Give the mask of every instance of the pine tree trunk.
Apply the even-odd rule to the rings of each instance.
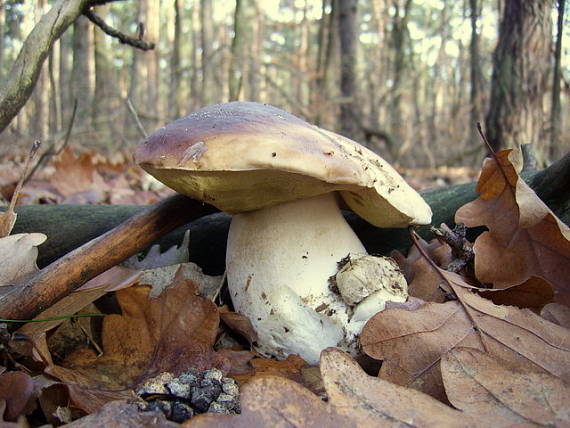
[[[355,114],[357,116],[356,93],[357,89],[356,82],[357,40],[358,35],[357,18],[357,0],[343,0],[338,2],[338,26],[340,45],[340,89],[342,100],[340,107],[340,133],[349,137],[356,138],[358,130]]]

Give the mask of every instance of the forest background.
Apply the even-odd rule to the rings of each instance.
[[[471,0],[237,0],[232,2],[208,0],[143,0],[109,2],[91,10],[106,23],[123,33],[155,44],[154,50],[137,49],[107,35],[85,16],[80,16],[51,48],[30,99],[0,136],[2,153],[10,153],[16,147],[28,148],[33,140],[50,143],[62,141],[77,103],[71,138],[72,145],[88,147],[104,153],[128,152],[141,136],[205,105],[240,99],[269,103],[359,141],[401,167],[478,166],[485,150],[477,133],[476,122],[483,122],[495,147],[532,143],[539,167],[559,158],[570,146],[570,52],[560,40],[570,35],[568,19],[563,17],[563,1]],[[3,86],[26,37],[56,1],[42,0],[0,0],[0,80]]]

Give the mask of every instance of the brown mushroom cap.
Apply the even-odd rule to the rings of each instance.
[[[381,227],[403,227],[409,224],[428,224],[431,219],[431,210],[425,202],[384,159],[352,140],[314,126],[276,107],[252,102],[232,102],[207,107],[171,123],[152,134],[135,149],[135,161],[144,169],[168,186],[195,199],[202,200],[232,214],[259,209],[288,201],[311,197],[338,190],[349,208],[372,224]]]

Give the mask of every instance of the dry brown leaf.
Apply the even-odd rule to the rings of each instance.
[[[366,354],[376,359],[384,360],[378,377],[399,385],[415,388],[445,402],[445,393],[441,379],[439,363],[441,356],[454,347],[463,346],[482,347],[481,342],[474,333],[471,322],[458,302],[452,301],[443,304],[428,303],[413,312],[403,309],[387,309],[375,315],[363,328],[360,338],[360,342]]]
[[[0,269],[0,286],[14,285],[28,276],[38,271],[36,263],[38,252],[38,246],[42,244],[48,237],[41,233],[24,233],[7,236],[0,239],[0,260],[2,260],[2,266]]]
[[[15,421],[17,418],[24,410],[33,393],[33,382],[30,376],[23,372],[15,371],[0,373],[0,401],[6,401],[6,408],[2,415],[0,412],[0,420]]]
[[[373,358],[384,360],[380,373],[380,377],[400,385],[414,387],[439,399],[445,398],[439,371],[439,360],[446,352],[459,346],[466,346],[485,351],[492,355],[506,360],[528,370],[547,372],[564,380],[570,380],[570,331],[541,318],[528,309],[497,305],[473,293],[462,285],[461,276],[447,272],[448,282],[460,299],[442,304],[429,303],[412,312],[401,309],[389,309],[377,314],[366,324],[361,334],[360,341],[364,351]]]
[[[540,308],[553,301],[555,294],[554,286],[542,278],[533,276],[523,283],[505,288],[499,288],[487,289],[481,288],[475,289],[481,296],[489,299],[498,305],[511,305],[523,308]]]
[[[369,426],[374,425],[393,426],[473,426],[473,421],[463,414],[447,406],[427,395],[412,389],[402,387],[378,378],[367,375],[355,361],[347,353],[330,347],[321,354],[320,365],[323,382],[329,398],[329,402],[339,413],[343,413],[352,418],[354,426]]]
[[[450,401],[457,408],[473,416],[476,420],[487,419],[494,427],[511,426],[570,426],[570,387],[558,378],[544,373],[524,372],[509,369],[508,363],[496,359],[480,351],[470,348],[458,348],[447,353],[442,360],[442,372],[446,390]]]
[[[115,266],[84,284],[81,288],[62,299],[38,315],[35,319],[44,319],[75,314],[108,292],[113,291],[133,285],[140,276],[140,272],[121,267]],[[53,363],[46,341],[46,332],[55,328],[61,324],[70,321],[62,319],[50,321],[24,324],[17,332],[31,339],[25,342],[19,341],[14,343],[13,347],[22,355],[32,355],[38,360]],[[29,344],[34,344],[33,348]]]
[[[570,329],[570,307],[557,303],[552,303],[545,306],[544,307],[541,312],[541,316],[547,320],[563,327]]]
[[[183,426],[194,427],[210,426],[223,427],[272,427],[289,426],[312,427],[347,426],[377,426],[396,427],[447,426],[452,427],[473,426],[472,421],[461,413],[442,404],[428,396],[413,390],[400,387],[377,378],[366,375],[359,365],[344,352],[334,349],[329,349],[322,352],[320,365],[323,380],[329,399],[328,403],[323,402],[320,398],[298,384],[285,378],[269,376],[256,377],[242,387],[241,396],[241,415],[227,416],[203,414],[186,422]]]
[[[570,228],[559,220],[518,175],[509,158],[511,151],[506,150],[496,153],[501,169],[493,159],[485,160],[477,187],[480,197],[457,210],[455,222],[463,222],[469,227],[486,226],[489,230],[478,237],[474,244],[476,277],[483,283],[492,283],[495,288],[503,288],[524,282],[533,276],[541,277],[553,284],[561,293],[570,294]]]
[[[237,333],[242,336],[249,342],[250,346],[257,342],[258,338],[257,333],[254,328],[250,320],[242,314],[235,312],[224,311],[220,311],[220,316],[223,322],[231,329]]]
[[[85,201],[89,203],[96,203],[101,202],[105,197],[105,193],[110,189],[96,169],[91,154],[84,154],[76,156],[70,146],[67,146],[63,152],[56,158],[52,164],[55,168],[55,171],[51,177],[50,182],[53,187],[64,197],[66,203]]]
[[[67,428],[87,428],[100,427],[111,428],[115,427],[119,428],[137,428],[141,427],[154,428],[173,428],[180,427],[180,425],[167,420],[162,412],[156,411],[149,411],[141,412],[136,404],[123,401],[117,401],[106,404],[98,412],[88,415],[64,426]]]
[[[123,315],[109,315],[104,318],[102,335],[104,355],[98,358],[91,350],[81,350],[69,356],[65,363],[67,369],[50,367],[49,373],[65,381],[70,377],[61,378],[62,370],[70,372],[75,376],[90,380],[95,384],[112,380],[114,389],[131,388],[148,377],[166,371],[177,373],[189,368],[202,369],[218,367],[225,371],[227,362],[212,350],[220,320],[216,306],[210,300],[197,295],[197,285],[192,281],[183,279],[180,272],[177,276],[174,284],[157,298],[148,299],[149,287],[139,286],[120,290],[116,293]]]

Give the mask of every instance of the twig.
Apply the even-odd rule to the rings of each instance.
[[[7,236],[10,234],[15,223],[17,215],[14,211],[15,206],[19,197],[19,194],[26,180],[26,175],[31,161],[37,152],[41,144],[39,140],[35,140],[29,154],[26,159],[23,171],[20,179],[14,191],[8,208],[4,214],[0,218],[0,238]]]
[[[81,286],[85,282],[148,246],[158,238],[178,227],[200,217],[218,211],[212,207],[178,194],[166,199],[127,220],[108,232],[90,241],[47,266],[28,280],[13,287],[0,298],[0,318],[16,319],[31,318]]]
[[[154,43],[145,41],[140,39],[131,37],[113,28],[108,25],[98,16],[90,10],[83,11],[83,13],[91,22],[97,26],[108,35],[115,38],[119,40],[120,43],[129,45],[141,50],[146,51],[154,49],[155,45]]]
[[[63,144],[55,151],[53,150],[56,143],[52,143],[48,149],[41,155],[38,161],[24,180],[24,184],[28,182],[29,180],[39,168],[48,161],[50,157],[59,155],[67,145],[69,141],[76,115],[78,103],[77,99],[75,97],[72,113],[65,136]]]
[[[144,128],[134,107],[130,99],[128,98],[127,97],[126,101],[128,108],[134,119],[137,127],[143,138],[147,138],[148,134]]]

